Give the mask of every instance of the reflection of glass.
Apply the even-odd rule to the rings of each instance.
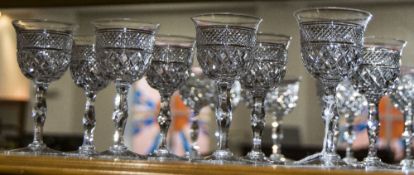
[[[206,77],[202,75],[201,68],[194,68],[189,78],[186,82],[180,89],[180,93],[185,104],[192,109],[191,124],[190,136],[191,142],[191,147],[188,153],[186,153],[186,157],[191,160],[200,159],[200,156],[198,150],[198,146],[196,142],[198,138],[199,134],[199,122],[197,117],[199,114],[201,109],[206,106],[210,106],[215,100],[216,96],[216,90],[214,86],[214,82]]]
[[[345,80],[339,83],[337,87],[336,100],[338,112],[340,116],[344,117],[346,124],[345,123],[346,130],[344,134],[344,138],[346,142],[346,155],[343,159],[346,163],[353,166],[358,161],[353,155],[352,146],[356,136],[354,126],[354,120],[357,116],[361,116],[364,110],[368,108],[368,104],[364,96],[357,92],[353,87],[349,80]]]
[[[274,120],[271,125],[272,127],[272,136],[271,134],[273,144],[272,147],[272,153],[270,156],[271,161],[276,164],[285,164],[290,162],[290,160],[286,159],[284,155],[282,154],[281,150],[281,146],[283,138],[282,126],[283,122],[282,121],[283,117],[290,113],[296,106],[297,104],[299,92],[300,78],[295,79],[290,79],[284,80],[279,84],[277,89],[272,90],[267,93],[265,101],[266,113],[270,114]]]
[[[101,68],[98,64],[96,60],[95,47],[95,42],[93,37],[82,36],[80,37],[75,37],[74,39],[72,53],[72,59],[70,63],[70,68],[73,80],[77,86],[81,87],[84,91],[86,98],[85,110],[83,120],[82,119],[84,132],[83,139],[83,144],[79,148],[78,155],[83,156],[92,156],[97,154],[95,147],[94,140],[94,131],[96,123],[95,114],[95,110],[94,103],[96,98],[96,94],[101,90],[107,86],[108,81],[103,75]]]
[[[179,160],[179,157],[171,153],[167,146],[167,134],[171,123],[170,98],[173,93],[181,86],[182,86],[189,76],[189,70],[192,64],[192,55],[194,43],[194,39],[180,36],[160,35],[156,37],[156,38],[152,62],[147,73],[147,80],[149,85],[159,91],[161,98],[161,106],[159,115],[157,119],[160,127],[160,142],[156,150],[150,154],[149,159],[162,161],[167,160]]]
[[[402,166],[402,170],[408,171],[414,171],[414,161],[413,156],[411,150],[412,146],[413,130],[413,118],[414,84],[414,68],[410,67],[401,67],[401,74],[399,84],[395,92],[390,95],[391,100],[393,101],[396,107],[403,111],[404,117],[404,130],[402,134],[402,138],[405,143],[405,158],[401,161],[400,165]]]
[[[383,163],[377,155],[377,150],[376,145],[379,133],[379,124],[378,105],[381,97],[391,91],[397,80],[400,73],[400,60],[402,52],[406,42],[401,40],[388,39],[382,38],[369,37],[365,39],[365,45],[363,51],[363,57],[360,65],[356,73],[352,79],[354,85],[359,92],[365,96],[369,104],[368,127],[368,136],[369,142],[368,155],[359,166],[367,169],[390,168],[397,168],[390,165]]]
[[[231,105],[233,109],[237,107],[240,102],[241,102],[242,98],[241,94],[242,90],[241,84],[239,80],[235,80],[230,90],[230,93]]]
[[[252,141],[253,145],[252,150],[243,158],[247,163],[258,164],[269,164],[270,161],[261,150],[262,138],[262,133],[265,126],[265,108],[264,103],[267,92],[272,88],[276,87],[279,82],[283,79],[286,71],[287,57],[287,50],[291,37],[289,36],[259,33],[256,38],[256,44],[251,53],[250,57],[246,60],[240,80],[243,87],[251,94],[253,101],[251,111],[251,125],[253,133],[253,139]]]
[[[230,90],[234,82],[238,77],[242,71],[242,67],[249,56],[252,48],[255,44],[256,32],[258,25],[262,19],[250,16],[224,13],[220,14],[206,14],[197,16],[192,18],[196,26],[197,59],[205,75],[215,81],[218,89],[218,94],[216,109],[216,119],[218,127],[219,136],[218,143],[218,149],[209,157],[210,163],[223,163],[227,161],[233,162],[238,160],[228,148],[228,132],[232,117],[232,112],[230,96]]]
[[[49,148],[43,143],[43,127],[46,117],[47,110],[46,101],[46,96],[48,85],[52,82],[58,80],[65,72],[69,66],[71,57],[72,43],[72,34],[74,29],[74,25],[66,23],[44,20],[16,20],[12,22],[17,34],[17,61],[22,72],[25,76],[33,81],[35,85],[35,101],[33,106],[32,115],[34,122],[34,135],[33,142],[26,147],[8,151],[8,153],[15,154],[53,155],[61,153],[57,151]]]
[[[359,62],[359,56],[361,52],[363,43],[363,37],[366,26],[372,15],[367,12],[355,9],[328,7],[310,8],[297,11],[295,15],[300,27],[302,60],[307,70],[321,83],[322,91],[322,117],[325,122],[325,133],[323,147],[321,152],[305,158],[295,163],[301,165],[314,165],[326,167],[331,167],[347,165],[336,152],[335,145],[335,133],[338,133],[338,118],[335,102],[335,89],[338,83],[353,73]]]
[[[100,66],[102,66],[102,70],[105,70],[104,75],[110,80],[114,81],[116,90],[115,107],[112,118],[115,125],[115,132],[113,138],[114,143],[108,150],[101,153],[104,156],[110,158],[144,158],[127,149],[123,138],[125,126],[128,115],[128,111],[127,96],[130,84],[141,78],[146,71],[150,63],[150,59],[153,48],[155,32],[159,26],[156,24],[142,23],[136,20],[123,18],[121,19],[103,19],[94,21],[96,40],[96,58]]]

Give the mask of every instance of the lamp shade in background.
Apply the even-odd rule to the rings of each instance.
[[[16,58],[16,41],[15,37],[16,35],[11,23],[13,19],[3,14],[0,18],[0,101],[28,101],[30,97],[29,88],[29,82],[20,71]]]

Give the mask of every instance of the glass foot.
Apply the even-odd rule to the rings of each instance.
[[[356,158],[352,157],[346,157],[342,159],[344,162],[351,166],[355,166],[357,164],[358,160]]]
[[[196,154],[186,153],[184,158],[186,159],[190,162],[199,162],[204,159],[203,158],[203,157],[198,154]]]
[[[248,153],[242,160],[248,164],[259,165],[271,165],[272,163],[265,155],[263,152],[259,151],[252,151]]]
[[[398,170],[396,169],[401,169],[401,167],[397,165],[393,165],[382,162],[380,158],[378,157],[366,157],[363,162],[356,164],[356,168],[359,168],[367,170],[371,170],[388,169],[393,169]]]
[[[27,155],[36,156],[40,155],[45,156],[62,156],[63,154],[62,152],[52,149],[46,146],[47,145],[43,143],[39,144],[32,144],[34,143],[30,144],[26,147],[22,148],[19,148],[7,151],[6,152],[7,155]]]
[[[292,160],[285,158],[285,156],[281,154],[271,154],[269,158],[270,158],[270,162],[271,160],[273,164],[281,165],[285,165],[293,163],[292,162]]]
[[[121,159],[132,159],[137,160],[135,159],[145,160],[146,158],[146,156],[140,155],[129,150],[128,150],[126,146],[122,146],[114,145],[107,150],[99,154],[98,158],[109,159],[116,159],[114,160]]]
[[[230,150],[226,149],[227,150],[217,150],[211,155],[206,157],[202,162],[208,163],[211,164],[217,164],[221,165],[226,164],[244,164],[241,159],[235,156],[234,155]]]
[[[153,161],[184,161],[188,159],[186,159],[178,156],[172,153],[168,150],[164,149],[160,149],[156,150],[148,156],[148,160]]]
[[[414,171],[414,159],[403,159],[400,163],[401,169],[404,171]]]
[[[294,162],[293,161],[293,165],[307,165],[313,167],[318,166],[316,167],[331,168],[335,168],[350,167],[346,162],[341,159],[339,155],[335,153],[331,153],[331,154],[320,152],[322,153],[317,153],[309,156],[301,160]]]
[[[71,157],[84,158],[90,158],[98,156],[99,154],[95,149],[95,147],[91,146],[82,146],[76,151],[74,151],[65,153],[65,156]]]

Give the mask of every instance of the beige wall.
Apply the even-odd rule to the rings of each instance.
[[[299,105],[285,120],[286,125],[299,127],[303,144],[320,145],[322,140],[323,130],[319,106],[315,90],[314,80],[307,72],[301,62],[298,31],[296,22],[292,14],[297,9],[310,6],[333,5],[365,9],[373,13],[374,18],[369,27],[367,33],[369,35],[385,36],[404,39],[409,41],[403,59],[403,65],[414,65],[414,60],[410,58],[414,55],[413,46],[410,41],[414,41],[414,20],[410,19],[414,17],[414,3],[405,2],[392,4],[385,1],[379,4],[371,1],[359,5],[357,1],[292,1],[270,2],[216,3],[178,4],[136,5],[125,6],[95,7],[60,9],[39,9],[35,11],[26,9],[18,10],[7,10],[2,13],[18,18],[25,17],[41,17],[78,22],[80,25],[79,34],[91,34],[93,29],[89,22],[91,20],[104,17],[130,17],[153,22],[161,23],[160,33],[167,33],[194,36],[194,27],[189,17],[203,12],[224,11],[246,13],[261,16],[264,20],[261,26],[260,31],[287,34],[293,36],[289,52],[288,76],[302,76]],[[73,85],[71,78],[67,73],[63,78],[51,85],[50,89],[52,96],[48,99],[49,113],[44,132],[66,134],[81,133],[81,121],[84,99],[81,91]],[[114,88],[112,84],[110,87],[104,90],[98,95],[96,105],[98,124],[96,131],[96,141],[99,149],[105,149],[111,142],[113,127],[111,116],[113,105]],[[241,104],[235,111],[233,124],[231,128],[231,147],[236,148],[239,143],[249,143],[251,138],[249,111]],[[26,128],[30,130],[31,124]],[[0,77],[6,75],[0,73]]]

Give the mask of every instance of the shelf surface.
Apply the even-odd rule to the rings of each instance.
[[[21,156],[12,156],[0,155],[0,174],[38,174],[57,175],[80,174],[94,175],[97,174],[117,175],[121,174],[156,175],[217,175],[221,174],[230,175],[329,175],[397,175],[406,173],[395,171],[370,171],[356,170],[322,169],[298,168],[276,166],[266,167],[262,167],[235,165],[218,165],[198,164],[182,162],[168,162],[160,163],[156,162],[125,160],[112,161],[108,160],[93,160],[70,158],[37,156],[39,157]]]

